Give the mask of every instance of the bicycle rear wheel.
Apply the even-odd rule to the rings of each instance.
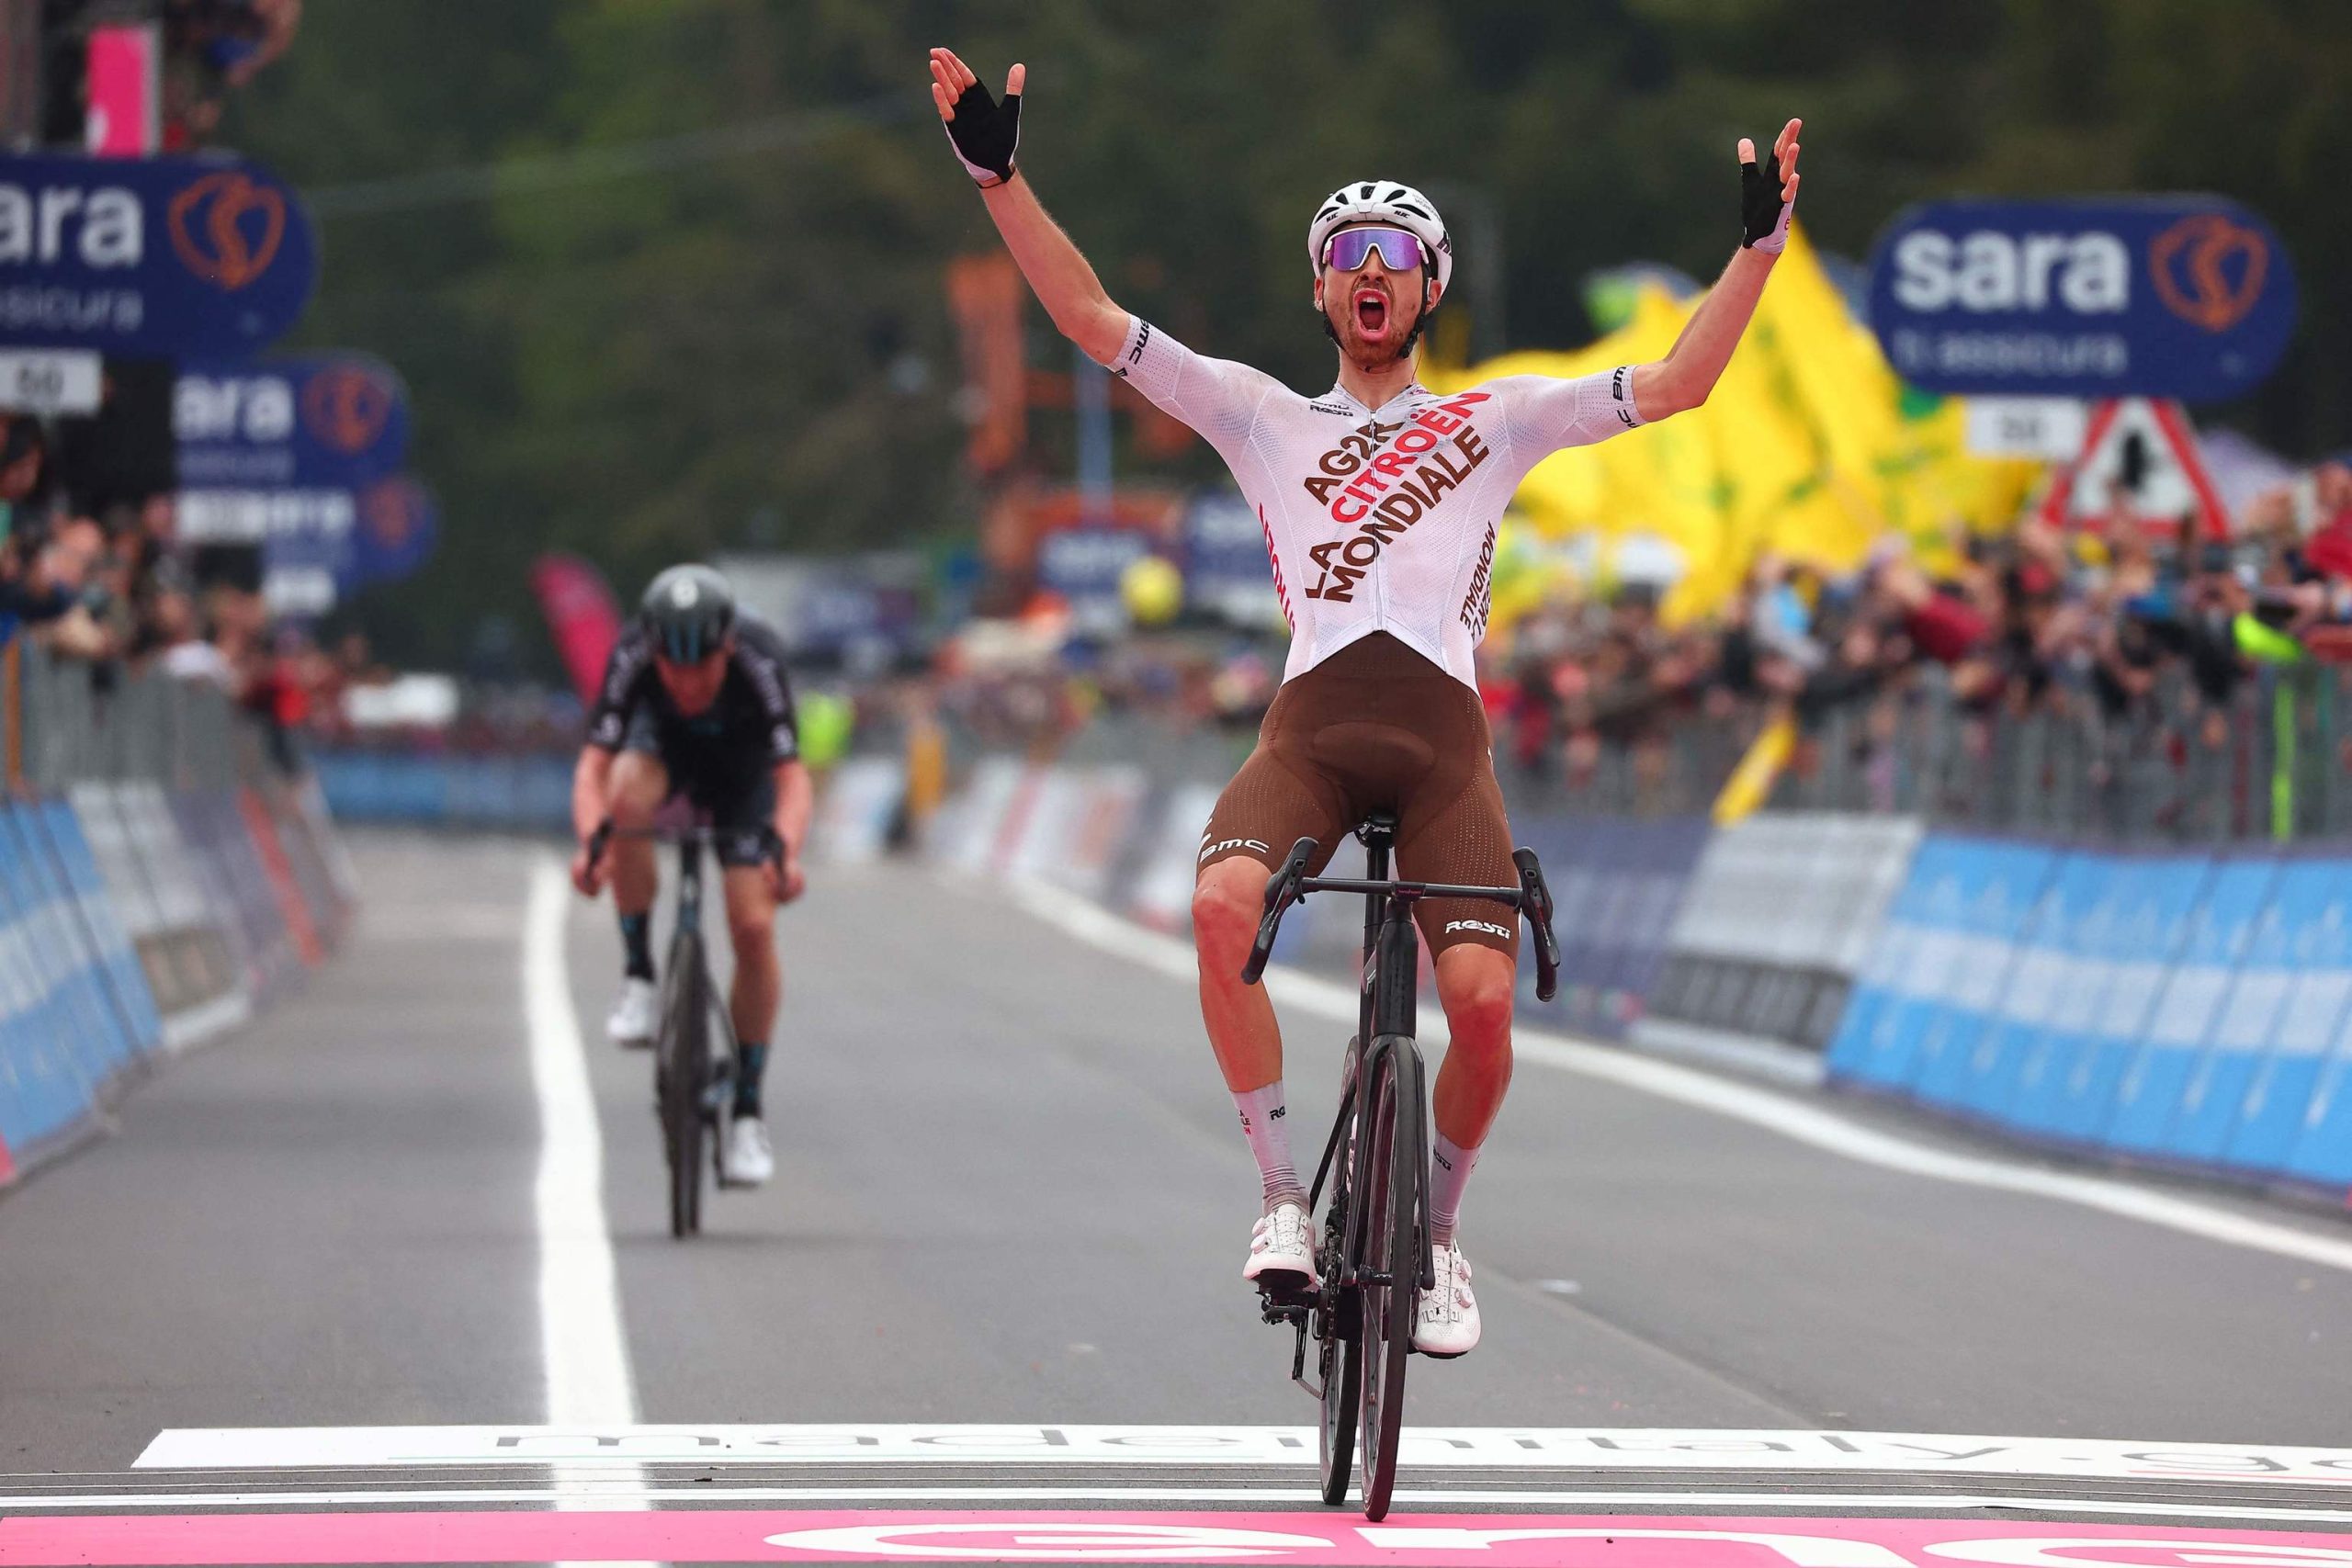
[[[1386,1516],[1395,1482],[1408,1361],[1418,1299],[1420,1256],[1416,1223],[1419,1214],[1421,1131],[1407,1064],[1414,1046],[1408,1037],[1393,1036],[1375,1042],[1366,1136],[1371,1146],[1362,1201],[1367,1207],[1360,1303],[1363,1369],[1361,1416],[1363,1514],[1375,1523]]]
[[[672,1235],[683,1238],[698,1233],[706,1121],[702,1099],[708,1070],[709,982],[698,933],[681,932],[672,947],[657,1070],[657,1088],[668,1167]]]

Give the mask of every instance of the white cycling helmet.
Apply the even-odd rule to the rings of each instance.
[[[1453,259],[1449,231],[1432,203],[1416,189],[1396,181],[1362,181],[1340,186],[1325,200],[1310,223],[1307,243],[1311,267],[1319,277],[1325,243],[1334,231],[1348,224],[1382,221],[1404,229],[1422,242],[1436,258],[1435,282],[1441,293],[1449,287]]]

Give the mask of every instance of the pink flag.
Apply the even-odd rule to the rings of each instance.
[[[595,568],[576,557],[560,553],[540,556],[531,568],[531,582],[548,621],[550,634],[582,703],[593,705],[606,662],[621,631],[621,615],[610,588]]]

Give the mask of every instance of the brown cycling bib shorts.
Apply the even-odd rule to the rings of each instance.
[[[1389,634],[1376,632],[1355,641],[1283,684],[1265,716],[1257,745],[1215,805],[1198,858],[1199,870],[1240,854],[1274,867],[1301,836],[1318,841],[1310,873],[1321,873],[1341,840],[1375,809],[1392,810],[1399,818],[1395,852],[1396,874],[1418,881],[1498,886],[1517,886],[1506,812],[1492,765],[1490,731],[1477,694]],[[1433,953],[1465,942],[1517,955],[1518,911],[1486,900],[1422,901],[1415,909],[1423,938]]]

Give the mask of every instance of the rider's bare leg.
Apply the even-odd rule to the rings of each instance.
[[[1438,989],[1452,1039],[1431,1095],[1435,1131],[1430,1190],[1432,1240],[1442,1246],[1450,1243],[1464,1186],[1505,1098],[1512,1073],[1511,1026],[1516,979],[1516,958],[1496,949],[1464,942],[1439,953],[1435,964]]]
[[[1261,1173],[1262,1203],[1270,1215],[1280,1203],[1305,1205],[1306,1195],[1287,1145],[1281,1034],[1263,986],[1245,985],[1240,979],[1262,913],[1263,891],[1272,868],[1249,856],[1233,856],[1205,869],[1197,883],[1193,908],[1201,1001],[1207,1032]]]
[[[616,912],[622,923],[625,942],[642,953],[647,940],[645,927],[657,890],[658,879],[653,843],[640,838],[618,837],[609,844],[612,890]],[[669,791],[668,773],[659,759],[644,752],[624,751],[616,760],[608,776],[606,813],[616,829],[636,832],[646,830]]]
[[[1239,1095],[1280,1080],[1283,1071],[1282,1043],[1274,1011],[1262,985],[1245,985],[1240,978],[1262,915],[1264,889],[1273,869],[1248,855],[1233,855],[1204,869],[1196,885],[1193,910],[1202,1011],[1210,1042],[1228,1089]]]
[[[727,867],[722,879],[728,925],[734,956],[734,972],[730,996],[730,1016],[739,1053],[735,1111],[738,1115],[762,1114],[761,1091],[769,1044],[780,1007],[784,979],[775,941],[776,904],[763,867]]]

